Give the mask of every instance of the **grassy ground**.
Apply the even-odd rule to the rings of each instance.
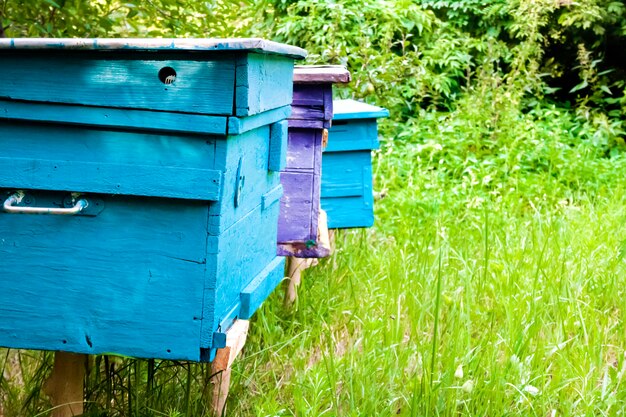
[[[424,136],[422,141],[388,141],[375,158],[376,188],[385,196],[376,203],[377,224],[373,229],[345,231],[337,235],[337,253],[306,273],[297,306],[291,313],[282,308],[282,293],[278,290],[254,317],[250,337],[242,358],[235,363],[229,404],[230,416],[293,416],[586,416],[621,415],[626,407],[626,391],[622,383],[626,369],[626,346],[624,322],[626,255],[626,193],[622,184],[624,158],[599,155],[580,138],[578,145],[566,145],[574,134],[567,122],[534,120],[532,125],[513,123],[509,134],[521,134],[518,145],[497,144],[480,158],[468,139],[462,136],[464,123],[454,120],[426,120],[414,134]],[[202,394],[207,368],[162,363],[157,373],[156,392],[145,389],[148,362],[119,361],[115,379],[105,384],[93,375],[91,399],[100,403],[89,414],[95,416],[204,415],[206,401]],[[27,352],[22,355],[25,383],[4,379],[0,385],[0,396],[5,395],[6,416],[46,414],[47,405],[37,389],[50,364],[50,356]],[[457,164],[446,166],[431,149],[446,151],[448,160],[464,155]],[[446,131],[431,132],[432,126],[453,126]],[[386,131],[387,138],[395,136],[390,126]]]
[[[343,232],[338,238],[336,254],[306,275],[297,312],[290,315],[281,310],[279,294],[258,313],[245,357],[238,362],[230,406],[234,415],[363,416],[584,416],[621,415],[626,407],[626,391],[623,385],[626,368],[625,331],[623,319],[626,263],[626,195],[621,185],[623,160],[592,155],[586,144],[562,147],[573,131],[537,122],[538,140],[544,140],[547,168],[507,175],[498,186],[484,186],[503,166],[496,164],[493,174],[462,175],[457,181],[432,169],[432,162],[420,162],[414,145],[389,142],[376,159],[378,190],[386,190],[387,197],[377,202],[377,224],[372,230]],[[444,147],[455,138],[446,133],[431,138]],[[517,159],[517,151],[529,152],[527,148],[512,147],[508,155]],[[534,127],[517,126],[528,132]],[[501,159],[502,149],[493,153]]]
[[[420,207],[390,195],[381,210],[400,209],[414,214],[380,221],[374,230],[341,234],[337,255],[307,275],[297,313],[290,316],[281,311],[277,299],[258,314],[246,355],[238,362],[231,406],[236,415],[366,416],[373,415],[451,416],[456,415],[495,416],[620,415],[626,404],[622,380],[626,370],[623,314],[624,300],[625,199],[621,189],[605,199],[528,212],[525,216],[511,215],[506,206],[496,204],[452,215],[442,207]],[[421,210],[431,210],[428,221],[419,215]],[[385,232],[387,227],[395,229],[393,235]]]

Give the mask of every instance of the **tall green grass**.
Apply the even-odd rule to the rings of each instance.
[[[425,135],[418,145],[413,141],[389,140],[375,158],[377,189],[387,196],[377,202],[377,224],[373,229],[340,232],[335,255],[307,274],[297,310],[291,316],[282,311],[278,294],[257,315],[245,356],[239,361],[230,406],[234,415],[360,416],[383,415],[428,416],[531,416],[620,415],[626,405],[622,383],[626,369],[626,346],[623,316],[626,263],[626,195],[622,181],[625,162],[621,156],[607,157],[577,132],[566,112],[546,110],[543,118],[525,119],[527,123],[502,127],[520,133],[519,144],[509,138],[478,158],[457,135],[464,132],[451,126],[472,127],[458,115],[439,121],[440,133],[428,132],[428,119],[420,124]],[[450,157],[468,152],[458,166],[423,157],[428,144]],[[515,170],[493,160],[516,160]]]

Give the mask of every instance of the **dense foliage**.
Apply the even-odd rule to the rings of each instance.
[[[361,99],[390,108],[392,117],[382,123],[383,148],[374,154],[378,226],[368,232],[340,234],[337,253],[306,279],[299,309],[287,315],[277,297],[256,316],[248,352],[238,364],[230,407],[236,415],[538,415],[616,415],[626,409],[622,380],[626,376],[623,309],[626,242],[623,176],[626,145],[626,6],[622,0],[242,0],[238,1],[154,0],[0,0],[0,27],[6,36],[167,36],[261,36],[307,48],[310,63],[345,64],[355,80],[336,95]],[[87,385],[91,416],[202,415],[206,412],[206,368],[98,357]],[[4,395],[8,416],[45,414],[46,402],[39,395],[40,382],[50,365],[50,354],[22,353],[23,383],[12,384],[0,373],[0,402]],[[9,353],[0,362],[0,371],[7,368]]]

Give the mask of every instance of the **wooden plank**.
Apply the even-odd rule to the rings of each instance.
[[[232,113],[235,64],[233,59],[214,56],[208,61],[116,59],[112,57],[93,59],[72,54],[65,56],[56,55],[11,53],[7,51],[2,54],[3,81],[0,85],[0,97],[5,99],[124,108],[144,109],[218,115],[228,115]],[[167,85],[159,79],[159,71],[166,67],[173,68],[176,73],[176,81]]]
[[[289,126],[297,128],[303,128],[320,129],[325,128],[325,116],[323,108],[317,108],[294,106],[293,109],[292,114],[289,119]]]
[[[230,368],[234,362],[234,361],[244,347],[249,327],[249,320],[236,320],[230,329],[226,333],[226,338],[225,347],[218,349],[214,360],[212,364],[212,369],[215,371],[222,371]]]
[[[285,190],[282,199],[281,197],[278,234],[278,243],[300,242],[304,243],[310,240],[315,240],[317,232],[317,224],[313,225],[315,219],[313,215],[314,208],[319,210],[319,199],[315,202],[313,199],[313,192],[315,176],[313,172],[281,172],[281,182]]]
[[[194,115],[179,113],[157,112],[99,107],[76,106],[0,100],[0,119],[23,120],[37,122],[51,122],[105,128],[122,128],[130,130],[138,130],[164,132],[226,135],[227,117],[221,116]]]
[[[262,196],[262,210],[266,210],[270,208],[274,204],[279,201],[284,193],[282,184],[281,184],[268,192]]]
[[[138,51],[149,51],[158,52],[177,51],[200,52],[225,51],[250,51],[285,55],[298,59],[306,57],[306,51],[300,48],[258,38],[94,38],[90,39],[72,38],[8,38],[0,40],[0,49],[18,50],[61,50],[66,52],[75,51],[112,51],[134,53]]]
[[[238,61],[236,68],[235,116],[248,116],[291,104],[293,93],[293,59],[272,55],[253,54]]]
[[[151,132],[127,132],[111,129],[101,129],[55,124],[32,123],[23,121],[0,120],[0,157],[41,159],[90,162],[108,164],[136,164],[201,169],[221,169],[215,167],[217,144],[225,144],[223,137],[167,134]]]
[[[361,120],[337,121],[333,119],[333,125],[329,132],[329,142],[324,152],[338,152],[379,149],[379,145],[377,127],[375,120]]]
[[[327,212],[328,218],[328,225],[329,229],[351,228],[365,228],[373,226],[374,222],[373,206],[365,202],[363,197],[344,197],[328,198],[322,197],[321,202],[322,208]]]
[[[318,231],[316,241],[311,245],[300,242],[288,243],[278,243],[278,247],[277,254],[280,256],[285,256],[297,258],[322,258],[327,257],[331,254],[332,250],[330,242],[330,236],[328,228],[326,211],[320,209],[318,217]]]
[[[319,129],[323,129],[328,124],[321,120],[299,119],[289,119],[289,128],[300,128]]]
[[[321,151],[315,147],[319,145],[316,142],[316,130],[310,129],[296,128],[290,126],[289,130],[287,155],[285,171],[298,171],[307,172],[315,170],[316,153]]]
[[[219,197],[221,184],[221,172],[216,170],[130,164],[111,164],[91,162],[0,157],[0,188],[44,190],[142,196],[178,198],[217,201]]]
[[[270,133],[269,156],[268,169],[271,171],[280,171],[285,168],[286,164],[288,145],[288,124],[287,120],[282,120],[282,121],[274,123],[270,126]]]
[[[365,151],[345,152],[323,152],[323,166],[321,194],[321,208],[327,212],[328,218],[328,228],[370,227],[374,224],[371,155],[370,150]]]
[[[369,119],[373,119],[389,117],[389,110],[351,99],[345,99],[343,100],[336,100],[333,102],[334,112],[333,120]]]
[[[228,135],[239,135],[257,128],[272,124],[273,123],[278,122],[286,118],[290,115],[292,110],[291,106],[285,106],[247,117],[228,117]]]
[[[273,291],[284,278],[284,258],[280,257],[276,257],[259,275],[242,290],[241,295],[241,305],[240,318],[248,320]]]
[[[290,126],[304,128],[330,128],[333,115],[332,84],[296,84],[294,86],[293,109],[292,114],[289,118],[290,122]]]
[[[315,84],[328,83],[347,83],[351,81],[351,77],[349,72],[345,67],[337,65],[298,65],[294,67],[294,83],[301,84],[311,83]]]
[[[321,198],[335,197],[362,196],[366,194],[367,188],[371,188],[364,180],[369,173],[369,178],[367,182],[371,183],[371,156],[369,151],[359,151],[355,152],[323,152],[323,167],[321,189]]]

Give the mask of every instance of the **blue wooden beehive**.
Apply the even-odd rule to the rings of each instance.
[[[328,228],[347,228],[370,227],[374,224],[372,170],[371,150],[379,148],[377,130],[377,118],[389,117],[389,112],[385,109],[353,100],[335,100],[333,103],[334,115],[329,135],[328,145],[323,153],[322,168],[321,206],[328,214]]]
[[[292,88],[293,61],[306,55],[302,49],[256,39],[151,39],[85,40],[73,39],[1,39],[0,44],[0,191],[4,204],[0,216],[0,346],[96,354],[113,353],[137,357],[197,360],[210,360],[213,351],[225,343],[225,332],[236,318],[249,318],[283,277],[283,259],[276,256],[278,204],[282,191],[278,172],[284,167]]]

